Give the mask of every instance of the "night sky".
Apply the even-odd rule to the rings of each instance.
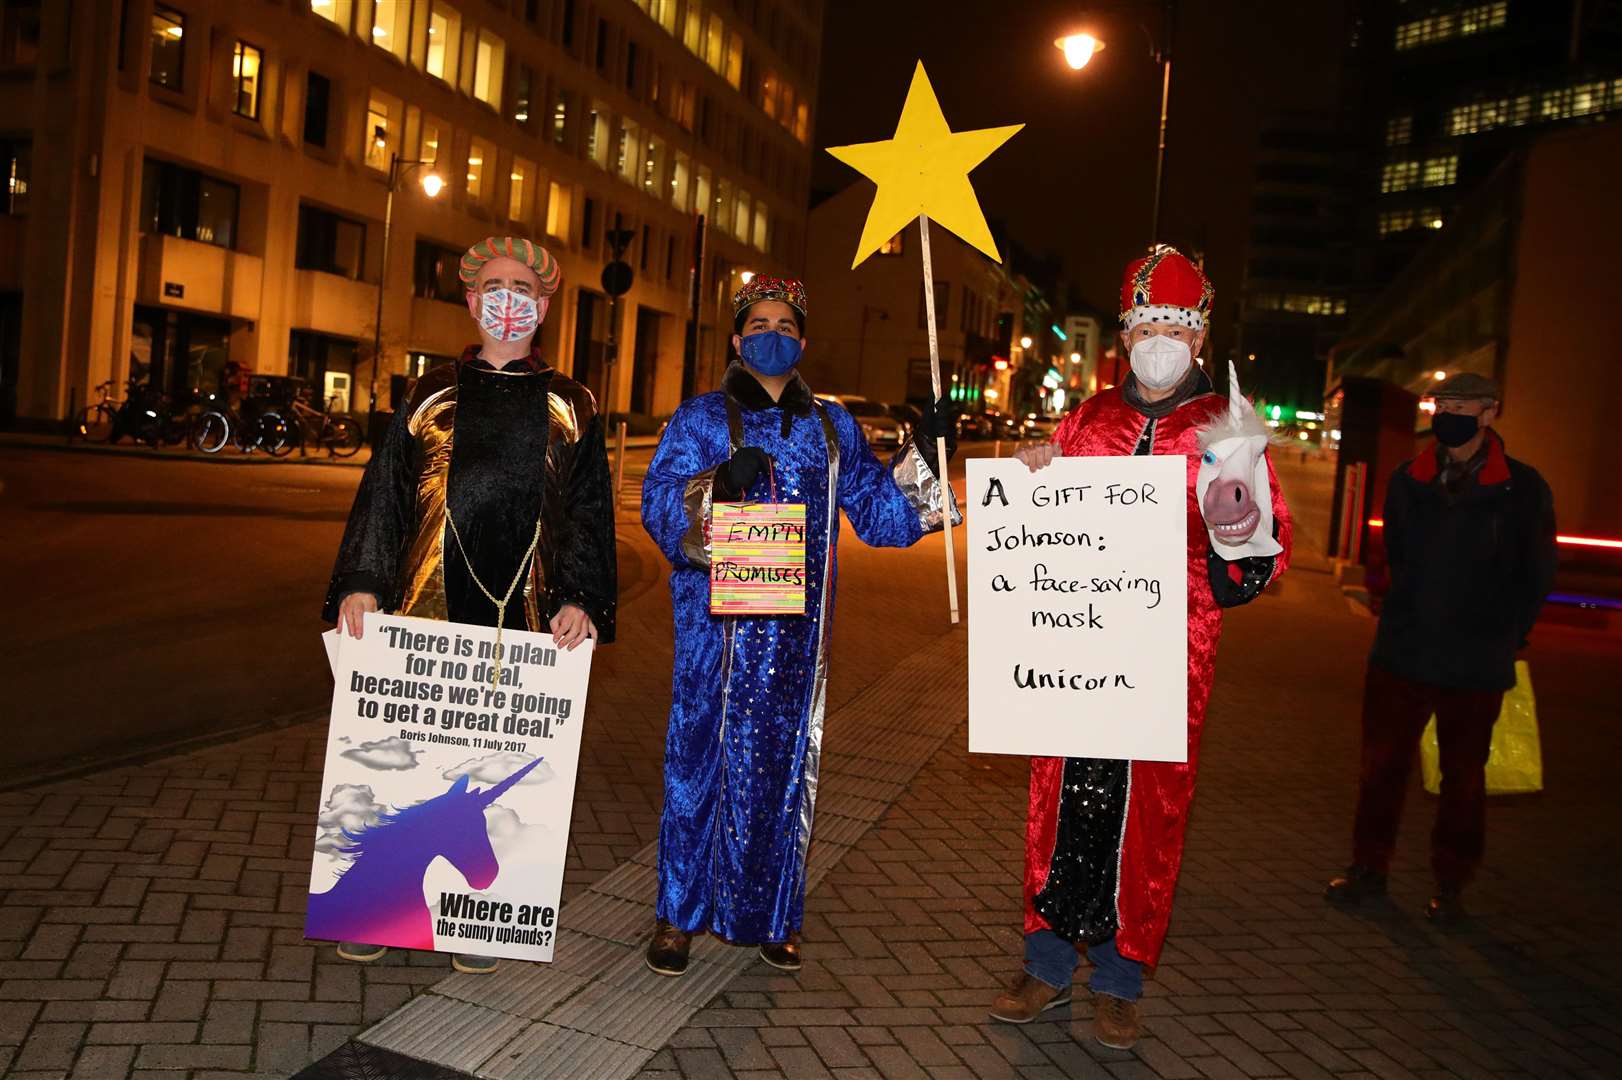
[[[1047,0],[830,0],[824,35],[813,188],[827,191],[866,181],[822,151],[825,146],[890,138],[916,61],[922,58],[953,130],[1025,122],[1026,127],[971,175],[987,216],[1035,254],[1056,254],[1085,301],[1113,315],[1121,270],[1148,243],[1160,79],[1139,20],[1157,29],[1161,4],[1149,1],[1088,19],[1085,5]],[[1255,141],[1260,118],[1288,110],[1330,109],[1336,102],[1344,21],[1342,0],[1183,0],[1175,39],[1167,179],[1160,237],[1188,252],[1203,248],[1217,292],[1217,347],[1224,350],[1241,282]],[[1079,72],[1070,71],[1053,40],[1089,26],[1108,46]]]

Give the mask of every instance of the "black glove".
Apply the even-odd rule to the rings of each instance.
[[[957,423],[960,407],[947,396],[943,396],[938,402],[924,405],[923,418],[914,435],[914,441],[921,455],[934,473],[939,476],[942,470],[936,460],[937,438],[945,438],[948,460],[954,455],[957,448]]]
[[[1227,608],[1239,606],[1250,602],[1260,595],[1272,578],[1277,556],[1248,556],[1229,562],[1212,549],[1207,552],[1207,570],[1213,596],[1220,607]],[[1229,565],[1237,565],[1241,571],[1241,579],[1236,584],[1228,572]]]
[[[724,501],[741,499],[762,472],[771,468],[771,459],[765,451],[757,447],[745,446],[737,450],[729,460],[717,469],[715,477],[715,488]]]

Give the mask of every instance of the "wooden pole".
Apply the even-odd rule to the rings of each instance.
[[[924,293],[933,394],[937,403],[943,396],[933,278],[928,215],[919,215],[923,269]],[[943,488],[944,535],[950,621],[954,625],[960,621],[958,590],[955,568],[955,545],[950,511],[951,502],[948,455],[945,438],[938,436],[936,440],[936,458],[941,474],[939,478]]]

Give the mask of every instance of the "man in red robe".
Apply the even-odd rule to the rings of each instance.
[[[1214,290],[1200,269],[1173,248],[1161,246],[1126,269],[1121,298],[1122,340],[1133,370],[1121,386],[1097,393],[1064,418],[1049,445],[1024,448],[1018,455],[1034,472],[1058,456],[1166,454],[1187,458],[1188,676],[1188,750],[1186,763],[1033,757],[1026,838],[1024,971],[1014,985],[995,999],[992,1018],[1019,1024],[1071,1001],[1071,981],[1083,946],[1093,969],[1088,985],[1095,997],[1094,1034],[1104,1045],[1124,1049],[1136,1043],[1140,1030],[1137,1007],[1145,965],[1155,965],[1165,936],[1179,871],[1223,609],[1250,601],[1284,570],[1290,547],[1291,521],[1268,463],[1269,493],[1254,493],[1264,504],[1270,496],[1276,555],[1220,554],[1196,493],[1202,430],[1220,424],[1230,407],[1194,360],[1203,345]]]

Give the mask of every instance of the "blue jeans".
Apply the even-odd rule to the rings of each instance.
[[[1122,956],[1117,950],[1113,937],[1103,942],[1087,946],[1087,955],[1093,969],[1087,985],[1091,991],[1130,1001],[1137,1001],[1142,995],[1142,963]],[[1025,935],[1025,971],[1033,977],[1050,986],[1063,990],[1070,987],[1079,958],[1076,947],[1050,930],[1041,930]]]

